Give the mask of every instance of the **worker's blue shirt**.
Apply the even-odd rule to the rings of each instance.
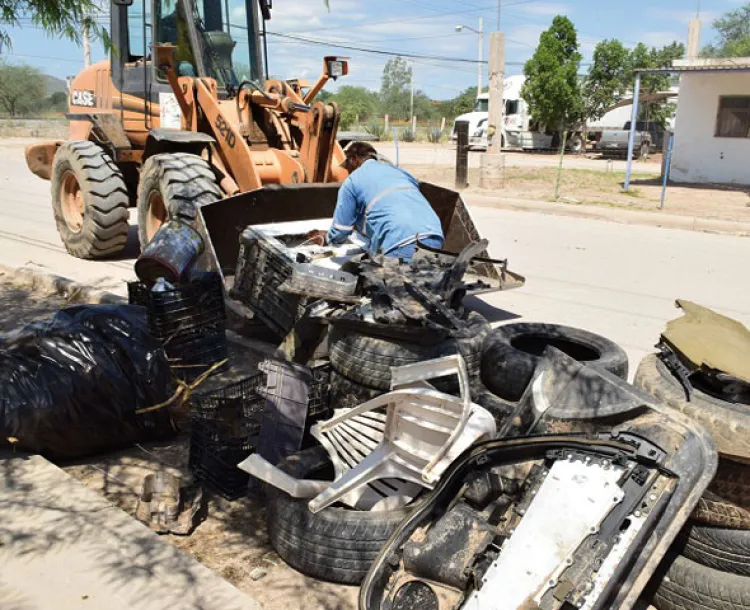
[[[414,243],[418,235],[420,239],[431,237],[444,241],[439,219],[428,202],[419,190],[418,181],[409,173],[386,162],[368,160],[348,177],[340,187],[332,226],[327,235],[328,244],[340,244],[355,230],[369,241],[370,254],[382,253],[386,255],[409,243]]]

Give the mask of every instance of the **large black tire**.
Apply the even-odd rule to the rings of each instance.
[[[581,362],[604,369],[622,378],[627,378],[628,358],[623,349],[609,339],[581,329],[552,324],[528,323],[512,323],[493,329],[485,342],[481,365],[481,379],[490,391],[505,400],[518,401],[522,396],[533,375],[544,349],[548,346],[552,346]]]
[[[349,379],[369,388],[389,391],[391,383],[391,367],[407,365],[435,358],[459,353],[463,356],[469,375],[477,377],[481,361],[482,347],[490,328],[486,319],[477,312],[469,312],[467,319],[470,334],[465,338],[450,338],[436,345],[424,345],[366,335],[336,326],[332,327],[329,338],[329,346],[331,365],[336,372]],[[456,386],[454,380],[445,380],[435,386],[445,391],[453,391]]]
[[[108,154],[98,145],[89,141],[72,141],[62,144],[57,150],[52,168],[51,183],[52,202],[55,221],[62,241],[69,253],[79,258],[94,259],[109,257],[120,253],[126,245],[129,231],[128,208],[129,202],[128,191],[121,172]]]
[[[666,573],[656,589],[653,604],[660,610],[750,610],[750,578],[719,571],[694,562],[682,556],[676,555],[666,558],[664,568]]]
[[[708,526],[690,520],[687,525],[680,533],[677,539],[675,548],[679,550],[680,554],[695,562],[720,571],[746,576],[750,576],[750,531]]]
[[[750,459],[750,406],[721,400],[698,390],[694,390],[690,401],[687,400],[684,388],[659,358],[654,353],[642,359],[635,376],[634,384],[655,396],[665,403],[697,421],[711,434],[719,452],[727,456],[734,456],[745,460]]]
[[[306,500],[295,499],[268,485],[268,531],[271,542],[278,555],[292,567],[309,576],[335,583],[355,585],[362,581],[372,563],[396,527],[408,514],[409,508],[376,512],[358,511],[345,508],[329,507],[314,514],[309,511]],[[322,447],[318,446],[299,453],[287,459],[279,466],[286,472],[298,478],[324,478],[333,474],[328,455]]]
[[[145,246],[153,237],[162,224],[175,217],[179,217],[188,222],[194,220],[197,207],[220,200],[222,195],[214,174],[207,162],[197,155],[181,152],[154,155],[145,162],[142,168],[138,188],[138,233],[141,247]]]

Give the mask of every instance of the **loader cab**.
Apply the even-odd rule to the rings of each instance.
[[[146,122],[153,111],[148,105],[159,103],[160,95],[172,93],[165,76],[152,61],[152,46],[169,43],[175,46],[175,62],[179,76],[210,77],[216,79],[221,96],[230,92],[244,80],[257,80],[261,79],[256,6],[254,0],[113,0],[111,19],[112,56],[111,61],[113,83],[122,94],[143,100]],[[124,100],[122,104],[125,109],[129,106]]]

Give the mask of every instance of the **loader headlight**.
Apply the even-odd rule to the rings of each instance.
[[[347,62],[343,60],[338,59],[334,60],[329,60],[327,68],[328,74],[331,78],[335,80],[340,77],[346,75],[348,71],[347,68]]]

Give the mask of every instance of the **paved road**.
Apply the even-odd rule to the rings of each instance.
[[[436,145],[421,143],[399,143],[398,163],[403,166],[423,165],[455,167],[456,152],[455,147],[447,144]],[[559,155],[551,153],[524,153],[517,151],[505,151],[506,167],[558,167]],[[565,155],[564,168],[585,169],[595,171],[610,171],[625,172],[626,161],[614,158],[609,165],[606,159],[596,158],[591,159],[580,155]],[[641,173],[660,174],[661,163],[654,161],[641,162],[637,160],[634,164],[634,172]],[[392,141],[374,144],[379,152],[394,162],[396,161],[396,147]],[[481,152],[473,151],[469,153],[469,168],[479,168]]]
[[[493,255],[510,258],[511,267],[528,278],[523,289],[487,296],[486,302],[505,311],[490,312],[496,320],[516,315],[528,320],[556,322],[584,327],[611,337],[627,349],[633,366],[650,349],[666,321],[678,315],[672,304],[677,297],[697,301],[750,324],[750,294],[746,280],[746,265],[750,257],[750,238],[620,224],[603,221],[476,207],[471,210],[482,234],[490,240]],[[49,203],[49,184],[27,173],[19,143],[0,142],[0,186],[3,196],[0,206],[0,264],[9,266],[38,265],[49,271],[125,295],[125,281],[133,278],[132,264],[136,251],[134,226],[131,231],[132,243],[121,260],[90,262],[69,257],[59,242]]]

